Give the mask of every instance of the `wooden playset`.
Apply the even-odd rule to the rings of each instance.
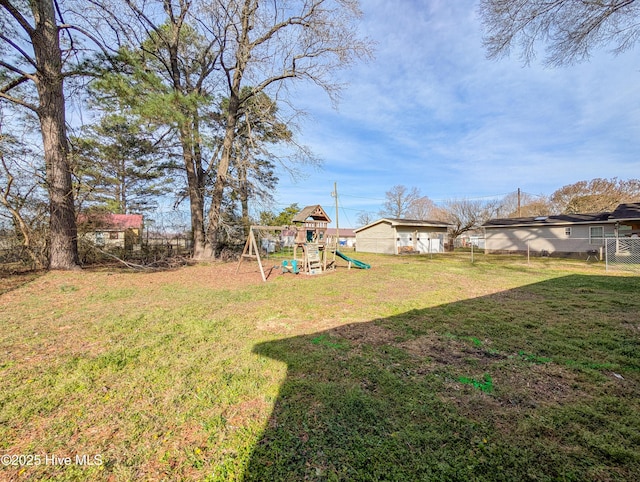
[[[303,263],[302,268],[302,272],[312,275],[319,274],[327,270],[327,256],[326,231],[331,220],[319,204],[314,206],[307,206],[294,216],[292,220],[296,229],[296,234],[293,255],[294,260],[299,260]],[[302,256],[298,259],[298,252],[300,249]]]
[[[343,259],[348,260],[350,269],[353,261],[354,265],[368,270],[370,266],[347,257],[337,251],[337,238],[335,247],[328,246],[326,232],[331,220],[320,205],[306,206],[292,218],[293,226],[251,226],[244,249],[237,266],[236,272],[237,274],[244,259],[257,260],[262,278],[266,282],[268,276],[277,266],[272,266],[266,275],[261,260],[255,233],[259,231],[284,232],[292,230],[296,233],[293,244],[293,259],[282,261],[281,269],[283,273],[303,273],[309,275],[316,275],[335,268],[336,254]],[[328,260],[330,251],[333,255],[332,259]]]

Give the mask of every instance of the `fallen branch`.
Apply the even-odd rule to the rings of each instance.
[[[148,270],[154,269],[147,266],[128,262],[113,254],[107,251],[100,248],[92,242],[84,238],[79,238],[79,240],[87,245],[92,249],[104,255],[117,261],[122,264],[131,269]]]

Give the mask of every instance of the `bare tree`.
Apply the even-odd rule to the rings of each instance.
[[[370,212],[364,211],[360,211],[357,216],[357,217],[356,221],[359,226],[365,226],[374,221],[374,217],[373,216]]]
[[[396,185],[384,194],[386,199],[382,209],[378,214],[384,217],[414,219],[415,220],[423,220],[432,219],[436,213],[436,205],[426,196],[422,196],[418,188],[415,187],[409,188],[403,185]]]
[[[520,211],[522,217],[527,217],[548,216],[553,214],[551,204],[547,196],[540,196],[528,202],[523,204]]]
[[[433,219],[437,211],[437,208],[433,201],[426,196],[421,196],[412,203],[408,210],[407,215],[408,218],[416,220],[428,220]]]
[[[0,0],[0,51],[3,55],[0,61],[0,101],[7,101],[26,108],[38,115],[43,144],[49,204],[50,241],[49,269],[71,269],[78,268],[77,234],[66,132],[65,109],[63,86],[65,75],[63,71],[63,55],[60,38],[61,33],[70,27],[60,21],[56,14],[56,2],[52,0],[32,0],[27,2]],[[35,85],[37,94],[33,97],[25,86],[30,82]]]
[[[383,217],[398,218],[408,218],[411,210],[414,205],[422,197],[417,187],[410,188],[410,189],[403,185],[396,185],[384,194],[386,199],[382,209],[379,214]]]
[[[358,37],[354,23],[361,15],[358,0],[299,0],[295,1],[237,0],[216,1],[212,3],[212,13],[224,27],[222,36],[218,38],[221,52],[220,63],[224,73],[226,94],[229,102],[224,125],[224,135],[221,154],[215,173],[215,178],[208,218],[207,239],[210,255],[215,256],[217,249],[224,192],[229,183],[229,175],[238,120],[242,105],[259,92],[274,92],[276,101],[283,92],[282,88],[290,81],[310,81],[322,88],[335,101],[340,88],[333,75],[337,69],[342,69],[357,60],[370,55],[370,44]],[[244,85],[252,86],[249,92],[242,91]]]
[[[46,220],[47,204],[43,197],[43,189],[44,181],[34,160],[36,153],[28,147],[28,143],[11,135],[5,133],[5,115],[0,108],[0,209],[0,222],[5,217],[14,227],[14,237],[30,260],[33,267],[39,269],[46,265],[46,229],[44,225]]]
[[[497,201],[459,199],[461,200],[451,200],[445,201],[441,207],[437,218],[450,224],[450,236],[452,241],[464,233],[478,228],[483,224],[494,216],[499,205]]]
[[[636,202],[640,197],[640,179],[619,180],[615,178],[609,179],[597,178],[589,181],[582,181],[569,185],[564,186],[553,193],[550,197],[553,209],[557,213],[569,214],[576,213],[587,213],[604,212],[614,210],[618,204],[628,202]]]
[[[554,66],[570,64],[588,59],[593,49],[602,46],[611,46],[614,53],[620,53],[629,49],[637,42],[640,35],[640,24],[638,20],[640,12],[640,4],[633,0],[610,0],[604,1],[582,0],[481,0],[479,10],[485,31],[484,44],[491,59],[509,54],[513,48],[519,49],[522,60],[527,64],[535,58],[537,42],[546,44],[546,64]]]
[[[524,217],[548,215],[552,214],[549,200],[547,196],[536,196],[522,192],[520,194],[514,192],[505,196],[499,203],[496,213],[497,217],[505,218]]]

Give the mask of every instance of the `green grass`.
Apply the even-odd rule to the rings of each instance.
[[[357,253],[355,257],[373,265],[371,271],[342,269],[324,276],[279,275],[262,285],[256,266],[247,265],[237,278],[234,266],[212,264],[163,273],[90,272],[46,274],[0,296],[0,455],[41,457],[39,466],[0,466],[0,480],[180,480],[241,481],[358,480],[364,481],[447,480],[640,480],[640,277],[604,273],[601,266],[563,260],[522,260],[476,255],[473,266],[467,256],[385,257]],[[103,464],[87,466],[75,463],[75,456],[99,457]],[[51,455],[73,459],[70,465],[43,463]]]

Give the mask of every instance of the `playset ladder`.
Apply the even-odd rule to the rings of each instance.
[[[305,271],[310,274],[317,274],[322,272],[322,261],[320,253],[319,245],[316,243],[307,243],[304,248],[305,254]]]

